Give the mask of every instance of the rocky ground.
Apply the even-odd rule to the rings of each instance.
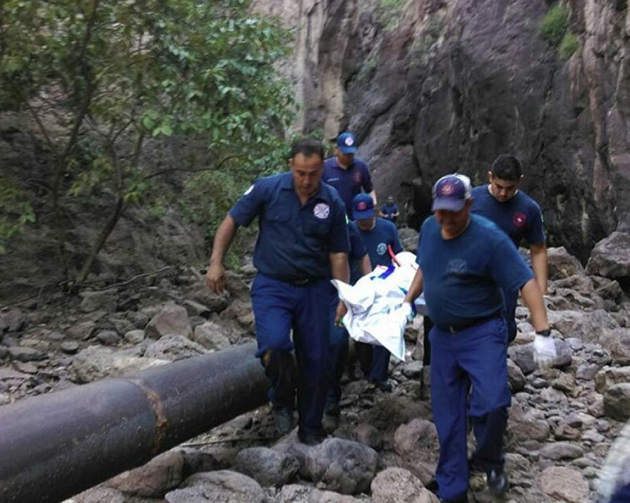
[[[266,502],[270,503],[435,502],[435,498],[426,488],[434,473],[439,448],[429,401],[420,397],[421,346],[415,344],[422,327],[418,319],[407,331],[409,356],[406,362],[392,362],[393,393],[382,393],[362,379],[345,380],[341,417],[325,419],[330,436],[319,446],[309,448],[297,442],[295,432],[281,439],[276,438],[269,407],[259,408],[159,456],[145,466],[123,474],[68,501],[75,503],[135,503]],[[551,368],[539,370],[533,360],[532,333],[525,308],[518,308],[520,334],[509,350],[509,375],[513,396],[507,440],[507,463],[512,485],[505,501],[524,503],[559,501],[574,503],[591,501],[599,469],[617,433],[630,413],[630,234],[615,233],[597,245],[586,268],[562,248],[550,249],[550,290],[546,300],[558,354]],[[161,274],[88,291],[75,298],[33,299],[0,311],[0,405],[20,399],[203,354],[253,340],[253,321],[247,288],[255,270],[249,264],[228,278],[228,293],[220,296],[209,293],[198,271],[169,269]],[[471,501],[494,502],[481,477],[471,478]],[[405,230],[403,241],[414,243],[415,237]]]

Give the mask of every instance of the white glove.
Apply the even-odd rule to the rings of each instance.
[[[554,339],[549,336],[543,336],[536,333],[534,341],[534,358],[540,367],[550,367],[557,355]]]
[[[416,314],[411,304],[407,302],[403,302],[403,303],[400,308],[401,315],[405,317],[407,322],[412,322],[415,317]]]

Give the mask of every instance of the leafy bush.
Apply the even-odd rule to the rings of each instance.
[[[569,13],[567,8],[563,5],[559,3],[551,8],[547,13],[541,23],[540,32],[543,39],[551,46],[556,47],[561,43],[569,27]]]
[[[0,255],[6,253],[6,247],[14,236],[23,230],[26,225],[35,222],[35,214],[23,191],[18,187],[14,180],[4,178],[0,178]]]

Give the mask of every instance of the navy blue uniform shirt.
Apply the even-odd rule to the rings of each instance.
[[[382,213],[386,215],[384,218],[391,219],[395,218],[392,216],[398,212],[398,208],[397,203],[391,203],[393,204],[386,203],[383,207],[381,211],[382,211]]]
[[[386,247],[391,246],[395,255],[403,250],[399,238],[396,226],[390,221],[380,218],[376,218],[374,228],[368,231],[360,230],[362,240],[365,245],[371,261],[372,269],[378,265],[382,265],[387,267],[392,264],[392,259]]]
[[[367,253],[366,248],[361,238],[360,232],[355,222],[350,221],[348,224],[348,229],[350,245],[349,259],[350,263],[350,284],[354,285],[363,275],[360,262]]]
[[[290,282],[306,278],[331,278],[331,269],[328,253],[349,252],[349,244],[344,205],[336,191],[328,185],[320,183],[319,191],[302,206],[296,193],[291,172],[258,179],[228,213],[239,225],[248,226],[255,217],[259,216],[259,234],[254,253],[254,264],[258,271],[267,276],[284,281]]]
[[[529,244],[536,244],[545,243],[545,238],[542,215],[539,205],[529,196],[520,190],[510,199],[505,202],[500,202],[490,194],[488,184],[472,189],[473,205],[471,211],[476,214],[483,216],[492,221],[509,236],[518,249],[521,240],[525,239]]]
[[[353,220],[353,214],[352,203],[354,196],[360,193],[362,188],[367,193],[372,192],[373,187],[367,164],[362,160],[355,156],[353,159],[353,163],[347,170],[340,167],[335,156],[325,160],[323,181],[333,186],[338,192],[346,207],[346,211],[350,220]]]
[[[494,223],[483,217],[471,214],[469,227],[460,235],[451,239],[444,239],[441,234],[441,227],[434,216],[427,218],[421,227],[417,256],[417,261],[422,270],[424,281],[424,293],[429,314],[434,323],[442,329],[459,325],[471,319],[489,317],[504,310],[504,302],[501,288],[508,290],[519,289],[535,276],[505,233],[500,230]]]

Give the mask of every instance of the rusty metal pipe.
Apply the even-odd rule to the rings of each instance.
[[[28,399],[0,407],[0,502],[5,503],[53,503],[61,501],[124,471],[143,464],[156,455],[243,413],[263,405],[267,400],[268,382],[259,361],[254,356],[256,344],[247,344],[204,356],[181,361],[147,370],[128,378],[108,379],[90,384]]]

